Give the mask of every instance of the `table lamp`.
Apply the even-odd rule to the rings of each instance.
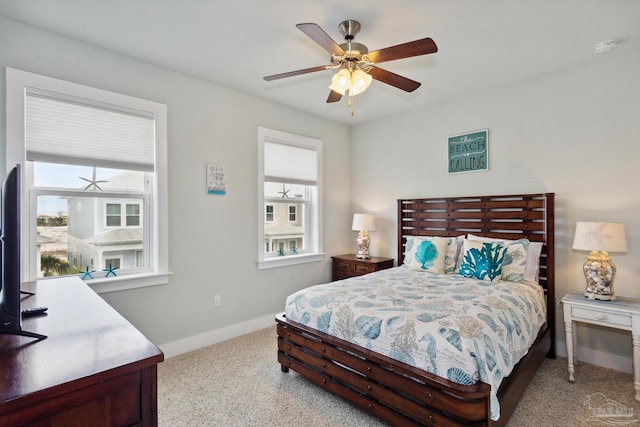
[[[583,267],[586,283],[585,295],[590,299],[609,300],[615,300],[613,282],[616,270],[615,266],[610,259],[609,252],[625,252],[627,248],[623,223],[583,222],[577,222],[573,245],[573,249],[591,251]]]
[[[370,231],[375,231],[375,219],[374,215],[357,213],[353,215],[352,230],[355,231],[359,231],[357,242],[358,251],[355,257],[362,259],[370,259],[369,250],[370,239],[368,233]]]

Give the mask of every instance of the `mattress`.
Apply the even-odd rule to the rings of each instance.
[[[498,420],[500,411],[496,393],[504,377],[508,376],[515,365],[528,351],[546,320],[546,306],[544,292],[541,286],[531,282],[484,281],[453,274],[438,274],[416,271],[401,266],[361,276],[307,288],[290,295],[286,301],[286,317],[291,320],[461,384],[472,384],[480,380],[491,385],[491,419]]]

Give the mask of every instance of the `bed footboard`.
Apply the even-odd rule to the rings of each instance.
[[[284,373],[292,369],[308,379],[369,412],[373,415],[393,425],[403,425],[412,424],[434,426],[485,426],[490,424],[489,411],[490,386],[482,382],[468,386],[455,383],[404,364],[399,365],[397,361],[356,346],[339,339],[288,320],[281,314],[276,317],[278,340],[278,360]]]

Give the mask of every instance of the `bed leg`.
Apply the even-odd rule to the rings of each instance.
[[[287,373],[289,371],[289,367],[288,367],[283,364],[281,364],[281,371],[285,373]]]

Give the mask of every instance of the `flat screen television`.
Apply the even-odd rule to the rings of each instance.
[[[21,165],[16,165],[8,174],[2,185],[1,201],[0,258],[0,334],[10,334],[42,339],[47,337],[43,335],[22,330],[21,292],[20,251],[20,236],[21,230],[20,226],[21,172]]]

